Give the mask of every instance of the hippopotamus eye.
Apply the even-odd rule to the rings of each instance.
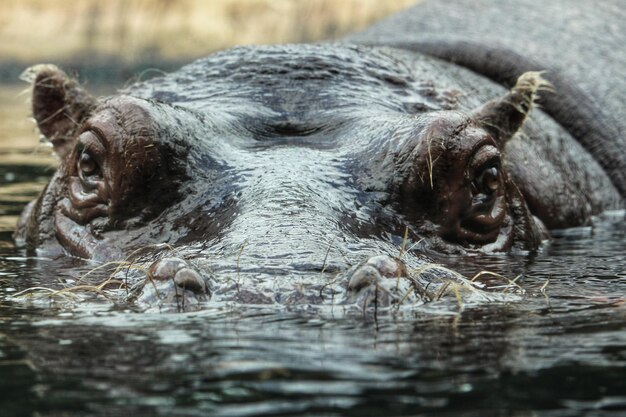
[[[501,185],[501,156],[499,150],[494,146],[490,144],[479,148],[471,159],[469,165],[469,179],[471,182],[471,189],[474,196],[481,194],[485,196],[489,196],[497,192]]]
[[[105,149],[98,135],[90,131],[84,131],[79,137],[76,149],[75,175],[79,177],[84,186],[88,189],[93,189],[96,185],[96,183],[102,180],[102,173],[101,164],[105,157]]]
[[[488,167],[482,170],[475,178],[473,182],[473,185],[478,193],[489,195],[497,191],[500,185],[500,179],[499,164],[495,164]]]
[[[83,150],[80,155],[78,162],[78,169],[82,175],[87,176],[92,176],[99,173],[99,167],[95,160],[90,153],[85,150]]]

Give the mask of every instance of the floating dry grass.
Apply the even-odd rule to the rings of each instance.
[[[94,294],[114,303],[126,301],[130,303],[145,285],[152,285],[155,294],[159,294],[159,290],[147,266],[166,256],[176,255],[176,249],[167,244],[154,244],[139,248],[130,253],[124,260],[108,262],[94,267],[79,277],[72,286],[60,289],[40,286],[28,288],[14,295],[13,298],[25,298],[29,297],[40,298],[80,300],[80,294]],[[401,308],[413,293],[415,297],[414,306],[418,303],[424,304],[440,300],[448,294],[453,295],[457,301],[459,314],[464,310],[466,295],[478,295],[481,301],[492,301],[479,279],[486,276],[499,279],[507,285],[487,287],[490,292],[497,290],[503,294],[512,289],[516,289],[521,293],[525,292],[517,282],[520,276],[510,280],[500,274],[489,271],[481,271],[469,279],[455,271],[437,263],[425,263],[419,267],[410,270],[405,274],[397,276],[395,291],[376,282],[373,297],[365,297],[363,308],[367,308],[368,303],[373,301],[376,315],[381,295],[388,297],[391,302],[389,306]],[[248,242],[244,242],[240,247],[237,254],[237,278],[232,280],[235,284],[235,290],[239,293],[240,268],[241,258]],[[320,289],[320,299],[324,299],[323,290],[347,276],[343,272],[336,275],[330,282],[326,282]],[[403,257],[407,254],[408,232],[405,232],[405,238],[399,250]],[[104,271],[107,274],[106,278],[94,283],[83,284]],[[129,271],[139,271],[144,278],[138,278],[131,283],[129,279]],[[324,258],[322,272],[326,270],[328,259],[333,243],[327,248]],[[126,297],[121,296],[120,290],[125,290]],[[155,249],[167,251],[155,254]],[[400,286],[400,281],[405,281],[406,285]],[[334,290],[331,303],[334,304]],[[547,285],[542,286],[542,292]],[[431,285],[436,289],[430,290]]]
[[[498,273],[490,271],[483,270],[474,275],[470,280],[472,282],[478,282],[486,286],[490,290],[501,289],[505,292],[512,288],[515,288],[521,292],[525,291],[517,282],[522,276],[521,274],[517,276],[513,279],[510,279]],[[482,281],[478,279],[483,277],[488,276],[496,278],[504,281],[507,285],[490,285],[490,282],[486,281]]]
[[[516,290],[518,294],[524,294],[527,292],[517,282],[521,276],[520,274],[512,280],[500,274],[490,271],[481,271],[469,280],[459,273],[442,265],[434,263],[427,263],[411,272],[414,282],[420,281],[420,277],[425,274],[434,275],[441,286],[438,290],[436,294],[428,291],[428,286],[424,287],[421,294],[422,298],[427,302],[440,300],[451,289],[457,298],[461,295],[462,290],[470,295],[477,295],[482,299],[489,300],[493,298],[490,294],[494,294],[501,295],[510,294],[511,290]],[[501,285],[487,285],[477,279],[482,276],[490,276],[500,280],[505,284]],[[434,283],[433,277],[424,278],[430,285]]]
[[[36,286],[27,288],[17,293],[12,295],[12,298],[40,298],[47,297],[51,299],[58,298],[70,298],[73,300],[80,300],[79,294],[94,294],[102,296],[107,300],[114,303],[118,302],[123,298],[119,296],[119,290],[125,290],[128,296],[130,285],[128,281],[128,273],[132,270],[140,271],[146,275],[146,279],[156,287],[151,277],[145,264],[138,264],[135,258],[143,252],[150,250],[165,248],[173,252],[173,246],[164,243],[144,246],[132,252],[123,261],[112,261],[96,266],[83,274],[70,286],[60,289],[43,286]],[[90,284],[80,284],[102,271],[106,271],[107,277],[100,281]],[[124,279],[120,278],[120,274],[124,272]],[[155,255],[151,252],[150,257]]]
[[[456,299],[459,306],[459,314],[464,309],[463,294],[477,295],[484,300],[494,299],[488,294],[497,294],[504,295],[515,289],[520,294],[525,294],[525,290],[517,283],[521,276],[510,279],[498,273],[485,270],[479,272],[469,279],[459,273],[440,264],[432,263],[425,263],[419,267],[411,270],[405,275],[396,276],[395,292],[398,293],[400,289],[400,282],[405,279],[409,282],[410,288],[406,290],[395,304],[396,310],[400,308],[413,293],[416,299],[413,306],[419,303],[427,303],[440,300],[451,290]],[[405,227],[404,235],[399,250],[398,262],[403,262],[402,258],[416,246],[424,240],[422,239],[414,243],[408,248],[408,227]],[[499,280],[503,285],[494,285],[488,282],[484,282],[480,279],[486,276],[491,277]],[[431,285],[436,287],[436,292],[428,291]],[[391,295],[385,288],[381,288]],[[422,282],[427,282],[423,286]]]
[[[94,293],[103,297],[109,301],[114,301],[113,297],[108,294],[105,290],[105,287],[112,285],[117,285],[120,287],[125,284],[123,281],[114,279],[110,277],[96,285],[79,285],[68,287],[61,289],[55,289],[41,286],[31,287],[12,295],[12,298],[24,298],[28,297],[39,298],[47,297],[51,299],[60,298],[72,298],[74,301],[80,299],[79,294],[83,294]]]

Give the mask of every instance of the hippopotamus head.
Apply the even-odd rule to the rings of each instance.
[[[40,250],[102,260],[119,259],[151,245],[165,243],[173,247],[194,248],[192,258],[237,251],[245,244],[247,258],[239,252],[236,271],[283,269],[290,271],[319,270],[330,245],[340,246],[340,252],[362,256],[388,251],[404,238],[437,252],[481,251],[505,252],[515,247],[535,249],[544,236],[542,224],[529,211],[519,187],[507,173],[507,143],[522,127],[542,82],[538,74],[526,74],[508,91],[468,72],[448,71],[441,62],[402,52],[343,45],[302,45],[229,50],[196,62],[172,74],[134,85],[114,96],[95,100],[79,84],[54,67],[39,67],[34,73],[33,112],[42,133],[50,140],[60,160],[60,167],[40,197],[24,211],[16,235],[17,241]]]
[[[402,183],[399,187],[399,208],[421,233],[436,237],[441,250],[454,250],[454,245],[486,251],[507,251],[515,244],[534,250],[546,235],[545,228],[540,220],[532,216],[516,183],[508,174],[505,163],[507,141],[511,139],[521,127],[532,105],[536,92],[545,84],[536,72],[522,75],[513,89],[503,96],[468,111],[453,110],[431,113],[426,116],[415,145],[405,149],[402,157]]]
[[[185,144],[190,138],[181,136],[188,123],[183,112],[161,124],[155,122],[167,116],[156,103],[150,103],[132,97],[118,96],[105,99],[98,103],[87,96],[81,101],[56,102],[48,100],[47,90],[71,90],[79,97],[85,93],[61,73],[45,71],[38,75],[33,104],[35,116],[43,133],[48,135],[62,164],[39,199],[25,210],[18,232],[29,244],[37,247],[52,248],[58,243],[68,254],[89,258],[107,258],[118,255],[115,245],[98,243],[104,237],[122,229],[129,235],[157,217],[169,206],[178,200],[188,176],[185,164],[188,148]],[[70,111],[82,114],[83,118],[71,119]],[[73,97],[66,93],[65,98]],[[178,131],[174,134],[175,125]]]

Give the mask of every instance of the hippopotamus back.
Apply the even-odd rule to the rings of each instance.
[[[623,197],[626,193],[626,120],[623,116],[626,99],[626,51],[624,46],[626,38],[626,9],[622,0],[611,0],[599,2],[562,0],[543,2],[532,0],[462,0],[450,1],[424,0],[406,11],[380,22],[361,33],[347,37],[348,41],[368,44],[391,45],[425,53],[466,67],[508,86],[513,85],[520,74],[530,70],[541,70],[554,87],[557,94],[546,94],[540,99],[541,107],[560,124],[567,129],[604,168]]]

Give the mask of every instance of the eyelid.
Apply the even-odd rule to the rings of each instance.
[[[481,173],[491,168],[496,167],[496,168],[500,166],[500,158],[499,156],[495,156],[489,159],[488,159],[483,163],[482,164],[477,166],[475,170],[476,173]]]
[[[470,173],[473,173],[473,177],[486,169],[488,169],[494,166],[499,166],[501,161],[501,155],[499,150],[495,146],[491,145],[486,145],[479,148],[474,154],[471,158],[468,168]]]
[[[94,159],[97,163],[101,165],[105,157],[106,153],[106,148],[102,139],[95,131],[89,129],[82,132],[79,136],[76,147],[78,154],[78,156],[86,150]]]

